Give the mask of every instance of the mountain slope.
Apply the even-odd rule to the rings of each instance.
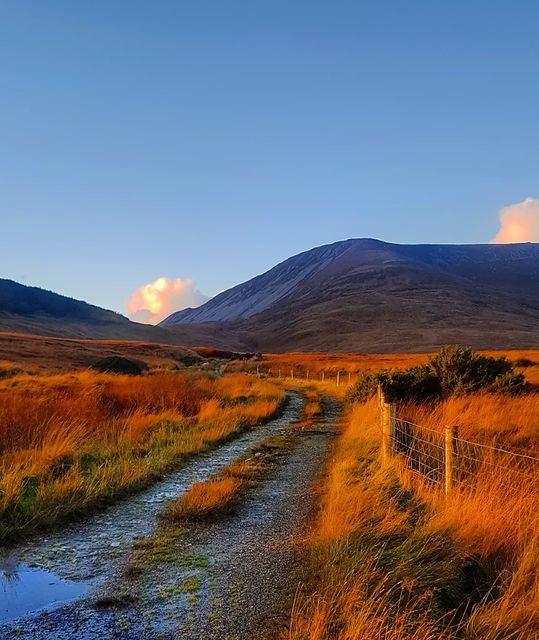
[[[302,282],[315,275],[338,258],[347,248],[343,242],[316,248],[288,259],[265,273],[219,294],[200,307],[187,309],[174,313],[161,322],[161,326],[189,323],[232,320],[249,317],[261,312],[270,307],[293,292]]]
[[[178,343],[178,337],[161,328],[132,322],[120,314],[96,306],[36,287],[30,287],[10,280],[0,279],[0,331],[28,333],[43,335],[79,338],[130,340],[156,341]]]
[[[261,276],[224,292],[196,310],[186,310],[172,315],[162,322],[188,344],[210,344],[223,348],[274,351],[299,350],[346,351],[411,351],[432,349],[444,343],[457,342],[480,348],[513,347],[533,347],[539,345],[539,244],[489,245],[396,245],[373,240],[348,240],[311,250],[290,258]]]

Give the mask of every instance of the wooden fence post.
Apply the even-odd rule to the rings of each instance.
[[[293,380],[294,376],[294,372],[292,368],[291,371],[291,376],[290,376]]]
[[[386,402],[383,402],[381,407],[382,415],[382,458],[384,463],[387,463],[389,461],[390,453],[390,419],[388,410],[389,406]]]
[[[326,380],[325,379],[325,374],[324,370],[322,370],[321,375],[322,381]]]
[[[352,384],[351,383],[351,372],[348,372],[348,385]]]
[[[309,380],[309,369],[307,369],[306,375],[306,379]]]
[[[380,385],[378,387],[378,393],[380,404],[382,435],[382,458],[384,462],[388,462],[392,456],[393,452],[393,441],[395,428],[396,412],[396,407],[395,403],[387,403]]]
[[[447,495],[454,487],[457,481],[458,465],[458,426],[446,426],[445,431],[445,491]]]
[[[390,446],[389,451],[391,457],[394,451],[394,445],[396,434],[396,403],[390,403],[389,406],[390,431]]]
[[[339,386],[340,382],[340,371],[337,371],[336,382],[337,386]]]

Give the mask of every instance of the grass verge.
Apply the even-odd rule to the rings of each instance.
[[[297,439],[297,435],[292,430],[268,439],[251,449],[248,454],[232,463],[206,481],[193,484],[190,488],[177,499],[169,503],[162,514],[161,519],[164,524],[183,523],[218,516],[232,509],[245,490],[253,487],[269,473],[278,459],[291,449]]]
[[[527,574],[515,555],[512,560],[487,558],[471,545],[463,545],[456,523],[440,517],[435,503],[402,486],[394,466],[380,467],[376,402],[355,408],[347,417],[327,471],[316,525],[310,538],[304,586],[297,596],[289,626],[284,635],[288,640],[444,640],[463,639],[500,640],[504,638],[527,640],[539,637],[530,609],[519,616],[511,614],[506,586],[515,582],[507,575],[520,567],[521,588],[526,577],[529,598],[533,601],[533,585],[537,577],[532,563]],[[518,604],[517,594],[513,593],[513,603]]]

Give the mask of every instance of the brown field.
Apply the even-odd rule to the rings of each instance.
[[[291,369],[298,370],[302,373],[308,371],[318,374],[320,371],[335,372],[339,371],[356,373],[374,369],[404,369],[418,364],[422,364],[434,353],[404,353],[382,354],[342,353],[314,353],[293,352],[289,353],[264,353],[264,361],[260,366],[270,366],[273,370],[280,367],[283,375],[289,375]],[[500,350],[496,351],[481,351],[486,355],[497,357],[504,356],[510,360],[516,360],[526,358],[536,363],[535,367],[539,368],[539,350]]]
[[[348,381],[348,372],[353,377],[357,373],[370,370],[389,369],[405,369],[416,365],[425,363],[433,353],[377,354],[338,354],[293,352],[281,354],[263,354],[263,359],[259,362],[234,362],[234,369],[254,372],[257,367],[262,374],[268,373],[276,377],[280,372],[282,378],[289,378],[293,372],[294,377],[315,379],[320,381],[322,370],[326,377],[335,381],[337,372],[341,372],[341,383],[345,385]],[[539,385],[539,350],[501,350],[497,351],[481,351],[486,355],[494,357],[505,357],[513,362],[523,359],[531,361],[535,364],[525,368],[526,378],[533,384]]]
[[[234,356],[232,352],[204,347],[189,348],[172,345],[131,341],[97,340],[85,340],[0,332],[0,369],[20,368],[29,372],[50,371],[60,372],[85,369],[100,359],[114,355],[128,357],[143,361],[152,368],[173,368],[177,366],[181,358],[190,355],[197,355],[204,360],[226,360]],[[261,373],[270,373],[276,377],[280,371],[283,378],[290,377],[291,371],[296,376],[303,378],[307,376],[320,378],[322,370],[329,377],[335,377],[338,370],[343,374],[342,383],[347,382],[346,374],[378,369],[402,369],[424,363],[432,353],[379,354],[363,354],[291,352],[280,354],[263,354],[262,360],[232,361],[228,368],[232,370],[254,372],[258,366]],[[482,352],[496,357],[504,356],[511,360],[527,359],[537,364],[526,368],[526,377],[532,383],[539,384],[539,350],[500,350]]]
[[[62,372],[85,369],[100,359],[111,356],[121,356],[141,360],[153,368],[173,368],[181,358],[187,355],[196,355],[191,350],[180,346],[146,342],[107,340],[87,340],[42,336],[14,333],[0,332],[0,369],[18,368],[31,372]]]

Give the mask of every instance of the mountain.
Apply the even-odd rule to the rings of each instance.
[[[85,338],[115,340],[137,340],[157,342],[178,342],[178,337],[164,329],[132,322],[120,314],[40,288],[23,285],[11,280],[0,279],[0,331],[30,333],[38,335],[59,336],[69,338]]]
[[[367,352],[422,351],[434,349],[444,343],[458,343],[480,348],[530,348],[539,346],[539,245],[530,243],[502,245],[398,245],[371,239],[352,239],[316,248],[290,258],[265,273],[220,294],[199,308],[180,311],[166,318],[160,325],[174,331],[184,344],[205,344],[227,349],[257,351],[288,351],[293,350]]]

